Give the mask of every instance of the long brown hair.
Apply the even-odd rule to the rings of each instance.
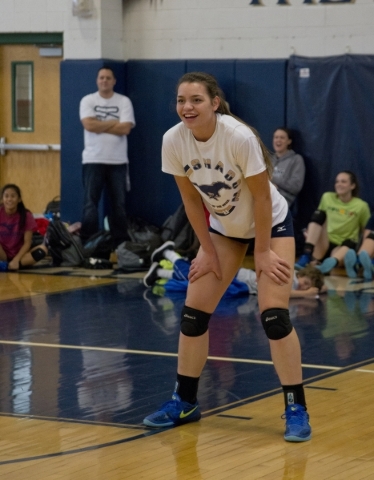
[[[342,173],[346,174],[349,176],[351,184],[355,184],[355,188],[351,191],[352,197],[359,197],[359,185],[358,180],[356,174],[349,170],[344,170],[340,172],[337,174]]]
[[[26,223],[26,215],[29,210],[27,209],[26,208],[22,200],[21,190],[20,189],[17,185],[13,184],[7,184],[2,188],[1,193],[1,203],[3,203],[3,197],[6,190],[11,189],[16,193],[20,200],[17,205],[17,212],[18,212],[20,216],[19,221],[19,228],[21,232],[24,228]]]
[[[264,159],[268,175],[271,177],[273,169],[273,166],[270,157],[270,153],[262,141],[256,129],[245,122],[231,112],[228,104],[225,99],[225,96],[216,79],[213,75],[203,72],[190,72],[183,75],[179,80],[177,84],[177,90],[182,83],[200,83],[204,85],[209,96],[212,101],[215,97],[219,97],[220,103],[216,111],[218,113],[231,116],[248,127],[255,135],[259,143]]]

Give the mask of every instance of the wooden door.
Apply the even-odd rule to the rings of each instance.
[[[7,144],[60,145],[60,65],[61,57],[40,57],[39,47],[35,45],[0,45],[0,137],[5,137]],[[48,202],[54,197],[60,194],[60,152],[56,150],[41,151],[5,150],[5,154],[0,156],[0,186],[10,183],[16,183],[21,189],[25,206],[34,213],[43,213]],[[12,107],[12,90],[14,86],[12,71],[13,62],[30,62],[33,69],[33,127],[31,131],[15,131]]]

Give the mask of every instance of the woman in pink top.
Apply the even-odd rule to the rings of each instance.
[[[43,244],[35,247],[31,249],[33,229],[36,230],[36,223],[33,216],[30,211],[26,209],[23,203],[20,188],[16,185],[12,184],[8,184],[3,187],[1,194],[0,213],[0,258],[1,270],[17,270],[22,267],[32,265],[39,261],[47,255],[47,247]]]

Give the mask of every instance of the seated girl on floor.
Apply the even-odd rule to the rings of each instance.
[[[20,188],[14,184],[7,184],[2,188],[0,206],[0,264],[1,270],[17,270],[26,266],[30,266],[43,259],[47,254],[47,247],[43,244],[31,248],[33,232],[36,228],[36,222],[31,212],[27,209],[23,203]]]

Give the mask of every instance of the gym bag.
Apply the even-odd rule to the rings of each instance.
[[[85,258],[80,238],[79,236],[70,233],[63,222],[57,218],[54,218],[49,224],[46,233],[45,242],[53,261],[53,265],[65,267],[70,266],[81,266],[84,262]]]
[[[167,218],[161,228],[161,239],[163,243],[170,240],[175,243],[175,249],[183,253],[193,252],[195,257],[199,246],[199,242],[189,221],[183,203],[182,203],[172,215]]]
[[[143,244],[129,241],[125,241],[118,246],[116,250],[117,257],[117,261],[118,269],[126,273],[141,271],[145,271],[149,269],[151,263],[150,259],[153,250],[149,244]]]
[[[61,201],[60,196],[55,196],[47,205],[44,214],[53,216],[52,217],[52,218],[59,217],[60,215],[60,207]]]
[[[85,243],[83,247],[85,257],[92,257],[96,258],[109,260],[111,255],[112,249],[113,240],[110,232],[105,230],[101,230],[89,238]]]

